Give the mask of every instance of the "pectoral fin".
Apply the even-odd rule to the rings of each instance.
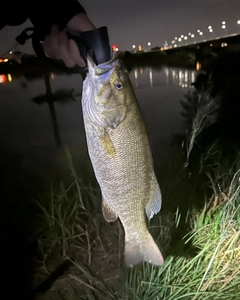
[[[161,207],[162,200],[160,188],[156,178],[154,174],[153,174],[152,178],[150,194],[150,199],[147,204],[145,209],[146,213],[147,216],[149,220],[153,217],[153,215],[158,213],[160,211]]]
[[[100,143],[102,147],[110,157],[114,157],[116,154],[116,150],[112,141],[106,129],[102,128],[101,132],[98,133],[100,133],[99,136]]]
[[[107,222],[113,222],[117,220],[118,216],[114,211],[109,205],[105,199],[103,197],[102,200],[102,210],[104,218]]]

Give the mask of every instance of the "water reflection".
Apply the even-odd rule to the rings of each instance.
[[[73,95],[74,89],[69,90],[71,91],[65,90],[59,90],[54,93],[52,91],[50,80],[50,76],[53,80],[54,79],[54,75],[53,73],[49,74],[48,73],[44,73],[44,80],[46,88],[46,94],[34,97],[32,101],[39,105],[46,103],[48,104],[51,118],[51,122],[53,129],[55,139],[57,147],[62,145],[57,118],[55,109],[54,104],[55,101],[61,102],[72,101],[76,101]]]
[[[192,88],[191,84],[195,81],[196,77],[196,70],[189,70],[181,68],[175,68],[163,67],[160,72],[154,68],[149,67],[147,68],[136,68],[132,70],[131,75],[133,83],[135,89],[140,89],[149,87],[152,88],[155,86],[164,85],[177,85],[183,88]]]
[[[0,134],[2,138],[0,142],[0,151],[3,155],[0,159],[0,166],[4,170],[8,170],[14,155],[19,157],[19,162],[13,163],[17,174],[29,173],[25,176],[44,178],[45,181],[60,180],[69,173],[66,163],[64,148],[68,147],[79,170],[79,176],[92,178],[93,174],[87,151],[86,140],[82,116],[80,98],[82,87],[82,75],[74,74],[70,76],[65,74],[61,75],[50,72],[43,75],[37,73],[18,76],[14,73],[10,84],[0,84],[1,101],[2,107],[0,111]],[[173,149],[172,142],[175,134],[181,130],[182,125],[180,100],[187,87],[192,88],[191,84],[195,79],[195,71],[181,68],[169,68],[165,67],[158,69],[150,67],[132,69],[130,76],[140,106],[142,111],[147,129],[156,167],[160,168],[161,164],[172,154]],[[26,83],[22,89],[22,81]]]
[[[12,82],[12,78],[11,74],[0,74],[0,84],[7,83],[8,83]]]

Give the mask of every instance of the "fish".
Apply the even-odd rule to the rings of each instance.
[[[96,179],[99,185],[102,196],[102,213],[106,222],[114,222],[119,218],[124,229],[125,236],[124,253],[124,259],[127,266],[132,267],[144,261],[153,265],[161,266],[165,263],[162,254],[147,228],[146,218],[150,219],[160,211],[162,200],[160,188],[154,170],[153,160],[149,142],[142,114],[127,71],[120,54],[114,56],[107,62],[96,65],[89,54],[87,58],[88,72],[83,82],[82,99],[82,111],[88,151]]]

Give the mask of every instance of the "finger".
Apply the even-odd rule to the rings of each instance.
[[[45,51],[46,56],[48,56],[55,59],[57,58],[56,56],[58,48],[58,39],[59,31],[57,26],[55,25],[53,25],[51,29],[50,34],[45,37],[43,45],[44,53]]]
[[[63,60],[63,61],[67,67],[74,67],[75,63],[74,60],[71,59],[68,53],[68,38],[66,33],[64,32],[60,32],[58,36],[58,44],[57,55],[57,59],[59,59]]]
[[[81,58],[80,53],[78,47],[76,43],[73,39],[69,39],[68,42],[68,52],[69,56],[75,63],[76,64],[81,67],[84,67],[86,64],[82,57]]]

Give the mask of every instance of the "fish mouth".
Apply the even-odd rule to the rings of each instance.
[[[114,68],[117,64],[117,61],[123,56],[123,52],[119,52],[116,54],[112,54],[112,58],[109,61],[96,65],[94,59],[93,60],[93,55],[90,51],[87,55],[87,59],[88,65],[89,70],[90,70],[94,69],[94,73],[98,76],[108,72]]]

